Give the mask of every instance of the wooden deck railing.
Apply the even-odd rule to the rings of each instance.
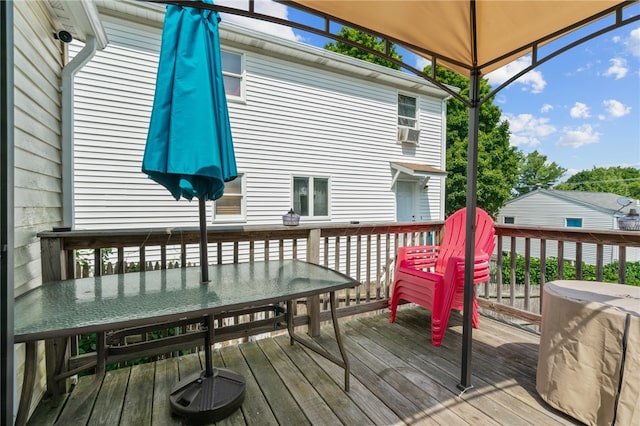
[[[338,295],[338,316],[347,316],[386,308],[393,279],[393,269],[397,247],[438,242],[444,222],[423,222],[399,224],[334,224],[317,227],[256,226],[211,228],[208,232],[209,262],[213,264],[279,259],[304,259],[327,266],[351,276],[361,283],[359,291],[350,290]],[[582,279],[582,263],[588,255],[593,257],[596,269],[596,279],[601,280],[609,252],[619,257],[618,283],[626,283],[627,253],[636,250],[640,253],[640,232],[624,231],[598,231],[555,229],[506,225],[496,225],[497,243],[493,281],[476,289],[480,306],[487,310],[527,324],[540,325],[541,300],[547,257],[558,258],[557,279],[564,279],[563,262],[568,259],[576,264],[576,279]],[[110,273],[126,273],[133,270],[161,269],[196,265],[199,260],[199,232],[197,228],[41,232],[43,283],[81,276]],[[320,322],[329,319],[327,300],[318,298],[301,302],[301,309],[295,320],[295,324],[308,324],[311,334],[319,333]],[[524,281],[518,284],[516,279],[516,252],[524,256]],[[539,283],[531,280],[533,259],[539,259]],[[507,254],[510,258],[507,277],[502,272]],[[244,329],[235,336],[251,334]]]
[[[339,310],[341,316],[386,307],[391,284],[397,246],[437,242],[444,222],[423,222],[398,224],[333,224],[320,227],[306,226],[247,226],[211,228],[208,233],[210,263],[252,262],[258,260],[301,258],[325,265],[351,276],[362,284],[360,293],[344,295]],[[557,229],[496,224],[497,246],[494,258],[495,268],[492,282],[478,290],[478,295],[492,302],[484,306],[502,312],[505,305],[536,314],[540,312],[539,298],[545,282],[546,258],[557,257],[557,279],[563,279],[565,260],[575,264],[575,279],[582,279],[582,262],[595,264],[596,280],[603,280],[603,266],[613,258],[618,259],[618,283],[627,283],[627,263],[640,261],[640,231],[600,231],[577,229]],[[197,265],[199,233],[197,228],[174,228],[168,229],[111,230],[54,232],[41,232],[43,282],[88,275]],[[516,253],[525,257],[524,282],[516,283]],[[532,282],[531,259],[539,259],[538,282]],[[510,260],[508,277],[502,274],[506,254]],[[539,314],[527,318],[539,323]]]
[[[640,261],[640,232],[615,230],[611,231],[603,231],[579,229],[555,229],[529,226],[503,225],[495,225],[497,240],[495,256],[495,272],[493,282],[477,290],[480,306],[535,325],[540,325],[543,289],[546,280],[548,259],[554,257],[557,262],[556,275],[551,279],[594,279],[584,275],[583,265],[593,265],[595,269],[595,280],[601,281],[605,280],[603,272],[606,264],[614,261],[618,262],[617,283],[627,284],[627,271],[630,264]],[[516,275],[516,258],[518,253],[524,258],[524,276],[519,284]],[[575,266],[575,275],[566,277],[564,267],[568,262]],[[506,258],[509,263],[507,276],[503,276],[503,268]],[[534,270],[532,265],[534,260],[538,260],[539,270]],[[607,279],[613,283],[617,280]],[[533,280],[534,275],[540,278]]]

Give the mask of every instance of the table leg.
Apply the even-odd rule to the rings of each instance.
[[[320,355],[339,366],[343,367],[345,371],[345,391],[349,392],[349,386],[350,368],[346,352],[343,346],[339,330],[337,313],[336,308],[336,300],[335,293],[333,290],[330,294],[330,301],[333,326],[341,358],[341,359],[331,354],[319,346],[313,345],[309,342],[300,338],[296,335],[293,323],[292,304],[291,300],[287,300],[287,327],[290,337],[291,345],[295,341]]]
[[[37,341],[30,341],[25,343],[25,365],[22,389],[15,425],[20,426],[26,425],[30,408],[36,376],[37,360]]]
[[[77,398],[72,405],[65,407],[63,413],[54,424],[57,426],[73,424],[73,418],[76,412],[101,385],[104,379],[106,372],[106,362],[107,358],[105,341],[106,341],[105,332],[96,332],[96,348],[97,354],[96,373],[94,379],[89,387],[85,389],[84,393]]]

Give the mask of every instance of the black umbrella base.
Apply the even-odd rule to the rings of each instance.
[[[241,406],[245,395],[245,380],[241,375],[231,370],[220,368],[214,368],[212,376],[207,376],[204,370],[181,381],[175,386],[170,395],[171,408],[173,413],[186,419],[189,423],[196,424],[214,423],[229,416]]]

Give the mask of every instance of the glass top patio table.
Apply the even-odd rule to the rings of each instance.
[[[358,282],[343,274],[322,266],[297,260],[274,261],[217,265],[209,265],[209,283],[200,283],[200,268],[183,268],[131,273],[49,282],[16,298],[14,309],[14,339],[16,343],[92,332],[105,331],[139,325],[194,317],[285,301],[357,286]]]

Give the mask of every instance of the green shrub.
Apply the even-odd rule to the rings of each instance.
[[[626,262],[626,284],[640,286],[640,262]],[[548,257],[545,263],[545,282],[552,281],[558,279],[558,259],[555,257]],[[603,281],[614,283],[618,283],[618,261],[603,266]],[[519,254],[516,256],[515,277],[516,284],[524,284],[525,272],[525,257]],[[540,258],[530,258],[530,283],[537,284],[540,282]],[[563,279],[571,280],[576,279],[576,265],[573,261],[563,260]],[[503,282],[507,283],[511,282],[511,259],[510,254],[504,254],[503,259],[502,272]],[[596,266],[582,263],[582,280],[591,281],[596,281]]]

